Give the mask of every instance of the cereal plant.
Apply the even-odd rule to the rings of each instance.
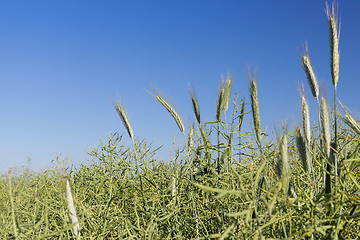
[[[248,71],[249,93],[246,97],[234,92],[233,83],[237,79],[229,75],[221,81],[213,121],[204,121],[200,111],[201,106],[193,88],[189,86],[190,99],[194,112],[194,121],[186,125],[174,107],[157,91],[150,93],[163,109],[173,118],[184,138],[182,146],[176,146],[167,163],[156,159],[157,149],[134,133],[122,101],[113,104],[125,128],[118,131],[126,131],[131,141],[130,146],[126,145],[126,138],[120,133],[109,133],[106,139],[101,139],[98,147],[88,151],[89,159],[76,168],[58,157],[53,167],[41,172],[26,170],[17,173],[10,171],[0,177],[0,239],[245,239],[357,239],[360,231],[360,213],[358,209],[360,202],[360,124],[354,115],[337,100],[336,91],[339,82],[339,47],[340,27],[335,5],[327,6],[330,37],[330,71],[335,92],[332,104],[322,95],[311,63],[307,42],[299,63],[303,68],[311,92],[318,104],[317,126],[310,124],[310,105],[305,96],[306,89],[300,83],[301,125],[291,129],[285,124],[281,125],[282,133],[272,139],[262,127],[260,119],[261,102],[259,101],[257,87],[261,82],[254,71]],[[243,129],[244,119],[250,119],[253,123],[249,129]],[[231,117],[227,119],[223,115],[226,110]]]

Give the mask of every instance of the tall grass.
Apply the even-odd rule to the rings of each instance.
[[[156,159],[156,149],[145,141],[135,137],[122,103],[114,105],[133,144],[128,146],[120,133],[109,133],[106,139],[100,141],[99,147],[88,150],[89,158],[78,167],[56,160],[53,167],[41,172],[26,170],[4,174],[0,179],[0,239],[357,239],[360,226],[358,207],[360,203],[360,123],[344,106],[344,116],[340,115],[334,99],[333,116],[324,97],[319,95],[319,91],[307,49],[301,63],[314,98],[318,101],[319,119],[317,127],[309,125],[311,103],[305,98],[305,89],[300,93],[302,126],[296,126],[292,129],[285,128],[279,138],[270,139],[265,138],[261,128],[256,75],[249,74],[250,102],[245,101],[245,97],[239,98],[239,94],[230,95],[234,79],[229,77],[220,86],[216,111],[213,121],[201,122],[199,103],[194,91],[190,87],[190,98],[195,116],[194,121],[189,123],[186,139],[184,125],[180,116],[170,104],[157,92],[153,96],[170,114],[184,136],[184,144],[175,148],[170,161],[163,162]],[[334,29],[333,10],[328,10],[331,36],[337,36],[331,41],[332,62],[338,61],[334,49],[339,36]],[[243,129],[243,121],[253,121],[253,131]],[[334,76],[333,81],[336,90],[336,63],[330,70]],[[223,117],[224,110],[229,112],[230,120]]]

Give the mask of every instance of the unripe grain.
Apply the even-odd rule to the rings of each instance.
[[[317,80],[311,63],[308,51],[308,48],[306,44],[305,51],[305,55],[301,57],[301,62],[304,70],[307,76],[308,81],[312,94],[315,99],[317,99],[319,95],[319,88]]]
[[[257,140],[260,142],[261,140],[261,124],[259,110],[259,104],[257,92],[257,83],[254,74],[249,74],[250,90],[251,99],[251,103],[253,118],[255,131]]]
[[[302,120],[303,131],[305,135],[305,138],[308,144],[310,144],[311,139],[310,120],[309,107],[304,94],[302,90],[300,93],[301,102],[301,106]]]
[[[134,141],[134,138],[133,131],[128,118],[124,108],[123,107],[121,103],[120,97],[119,99],[119,103],[118,105],[113,102],[113,104],[116,110],[124,125],[131,139]]]
[[[340,56],[339,51],[339,47],[340,27],[338,22],[338,18],[336,13],[335,15],[335,8],[334,3],[330,9],[327,3],[326,5],[326,11],[329,23],[330,33],[329,42],[330,40],[331,61],[331,67],[332,81],[335,88],[336,88],[338,82],[339,76],[339,60]]]
[[[73,228],[73,233],[76,237],[77,240],[81,239],[80,238],[80,234],[79,229],[80,231],[79,223],[76,212],[72,194],[71,191],[69,180],[67,178],[66,183],[66,198],[68,206],[69,214],[71,221],[71,222],[73,225],[72,230]]]

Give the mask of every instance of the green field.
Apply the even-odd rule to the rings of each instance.
[[[278,134],[269,135],[261,124],[261,104],[258,100],[256,72],[248,71],[250,102],[238,94],[232,94],[233,76],[228,75],[221,82],[217,98],[216,119],[212,122],[204,122],[194,90],[190,88],[190,96],[194,109],[194,121],[186,130],[182,119],[158,90],[151,94],[172,116],[183,135],[183,143],[179,146],[174,146],[169,154],[171,161],[163,162],[156,159],[156,150],[144,140],[136,138],[121,102],[113,104],[125,126],[126,134],[112,133],[100,143],[98,148],[89,151],[89,161],[76,167],[59,158],[52,168],[39,172],[34,172],[27,168],[16,172],[12,168],[0,178],[0,239],[248,239],[357,239],[360,231],[360,137],[360,124],[346,107],[341,105],[336,96],[337,88],[342,86],[339,77],[339,22],[330,6],[327,13],[329,21],[331,60],[329,69],[335,94],[329,100],[319,94],[319,86],[310,61],[310,54],[306,46],[301,54],[299,63],[303,66],[309,85],[300,88],[299,95],[302,122],[300,126],[289,127],[286,121],[278,125]],[[310,119],[308,101],[305,96],[305,90],[318,104],[318,115]],[[252,124],[248,130],[243,127],[244,119],[252,119]],[[125,144],[129,136],[132,141],[130,148]],[[232,118],[226,120],[225,113]]]

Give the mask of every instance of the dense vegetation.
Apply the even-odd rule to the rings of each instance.
[[[327,8],[330,30],[331,72],[335,94],[331,109],[325,98],[319,96],[319,89],[307,48],[300,59],[308,80],[312,95],[317,101],[319,114],[316,125],[310,125],[309,106],[303,89],[300,90],[302,125],[290,131],[285,123],[278,127],[283,133],[271,140],[261,127],[256,77],[253,72],[248,72],[251,102],[247,103],[236,94],[231,97],[233,77],[228,76],[222,81],[219,90],[216,112],[216,121],[202,123],[199,105],[194,91],[190,89],[191,100],[194,107],[195,121],[186,133],[181,117],[157,91],[153,96],[173,117],[184,136],[184,144],[173,149],[170,162],[160,162],[155,159],[156,149],[135,137],[121,102],[114,105],[132,141],[132,147],[126,147],[120,134],[109,134],[107,139],[89,153],[90,161],[76,168],[60,161],[51,169],[40,172],[33,172],[27,169],[15,176],[11,170],[0,179],[0,239],[356,239],[360,230],[360,213],[358,209],[360,202],[360,125],[345,107],[339,106],[336,99],[336,88],[339,81],[338,22],[333,8]],[[248,117],[253,117],[252,129],[243,129],[243,121]],[[232,111],[232,116],[227,122],[222,114],[226,111]]]

